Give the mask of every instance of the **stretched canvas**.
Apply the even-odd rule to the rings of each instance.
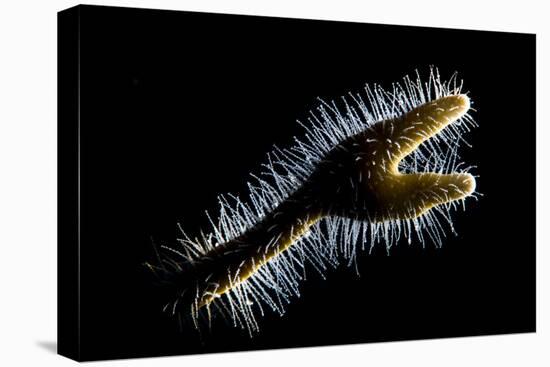
[[[535,35],[511,33],[96,6],[78,6],[58,13],[59,109],[58,141],[59,191],[59,280],[58,353],[80,361],[500,334],[535,332]]]

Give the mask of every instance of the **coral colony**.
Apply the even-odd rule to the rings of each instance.
[[[198,330],[205,321],[209,326],[213,315],[222,315],[236,326],[244,329],[252,336],[259,331],[258,317],[271,310],[282,315],[293,298],[300,297],[300,282],[305,279],[306,270],[314,269],[324,278],[328,269],[343,263],[354,267],[358,251],[370,251],[379,243],[388,250],[402,238],[425,245],[429,241],[441,247],[447,228],[454,233],[451,213],[464,205],[466,198],[476,197],[474,176],[469,173],[473,167],[463,164],[458,153],[460,145],[468,145],[462,136],[478,125],[469,114],[470,102],[455,74],[445,82],[441,80],[437,69],[431,69],[429,77],[423,82],[417,72],[415,80],[407,77],[386,91],[378,85],[366,86],[363,93],[351,94],[331,102],[320,101],[318,107],[302,125],[306,132],[287,149],[275,148],[269,153],[261,171],[251,175],[248,195],[219,195],[219,212],[214,216],[208,215],[212,227],[198,236],[187,235],[182,227],[178,246],[159,246],[159,263],[148,265],[173,292],[173,298],[163,307],[166,312],[188,316]]]

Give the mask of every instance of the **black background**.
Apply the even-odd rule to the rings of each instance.
[[[193,13],[81,6],[80,43],[81,70],[81,350],[83,359],[96,359],[446,337],[535,331],[535,36],[529,35]],[[449,235],[442,249],[400,243],[388,257],[383,249],[359,258],[360,278],[346,266],[329,273],[326,282],[313,275],[302,286],[302,297],[294,301],[283,318],[272,314],[260,320],[261,333],[251,340],[245,332],[218,323],[203,345],[191,327],[180,330],[176,321],[161,312],[160,297],[142,263],[153,259],[152,241],[173,243],[177,236],[177,221],[193,231],[205,224],[204,210],[216,208],[216,195],[227,192],[244,192],[249,171],[257,169],[274,143],[286,147],[301,131],[295,119],[304,119],[319,97],[333,99],[374,82],[389,86],[417,68],[426,76],[430,65],[438,66],[444,78],[458,70],[473,101],[479,128],[468,136],[474,147],[464,152],[465,161],[478,166],[478,190],[485,195],[479,202],[469,201],[466,212],[454,213],[457,236]]]

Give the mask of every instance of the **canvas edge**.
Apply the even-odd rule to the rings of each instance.
[[[80,5],[58,12],[57,17],[57,67],[58,101],[57,108],[58,124],[57,128],[58,146],[57,150],[58,156],[58,186],[57,190],[58,198],[58,226],[57,257],[58,261],[57,276],[58,293],[57,298],[57,353],[61,355],[77,361],[81,361],[80,334],[80,237],[79,229],[80,213],[79,193],[80,189],[79,166],[79,145],[80,123],[79,119],[80,59],[79,45],[80,41]]]

